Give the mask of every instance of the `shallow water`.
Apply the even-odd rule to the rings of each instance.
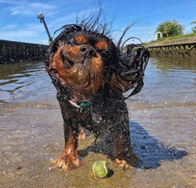
[[[62,187],[79,188],[88,187],[92,188],[97,187],[122,187],[126,188],[133,187],[156,188],[169,187],[173,188],[196,187],[196,125],[196,60],[184,58],[180,59],[173,58],[167,59],[155,58],[151,58],[146,71],[145,80],[145,85],[142,91],[127,101],[130,117],[131,140],[135,151],[139,157],[140,161],[137,167],[125,171],[114,164],[107,156],[100,142],[100,150],[95,147],[92,143],[94,139],[92,135],[88,135],[86,140],[79,143],[79,155],[84,164],[81,168],[69,172],[65,172],[57,169],[53,169],[50,160],[59,157],[63,149],[64,144],[62,120],[59,107],[55,95],[56,92],[47,74],[43,72],[44,66],[43,62],[31,62],[16,64],[0,65],[0,146],[1,150],[0,157],[0,187]],[[100,159],[107,160],[114,173],[111,177],[103,179],[98,179],[93,176],[91,168],[93,162]]]

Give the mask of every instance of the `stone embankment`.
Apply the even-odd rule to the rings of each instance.
[[[0,40],[0,64],[13,63],[27,61],[33,60],[37,60],[44,59],[46,50],[48,46],[46,45],[29,43],[19,42],[3,40]]]
[[[151,56],[178,56],[183,57],[187,56],[188,57],[195,56],[196,48],[196,37],[187,37],[189,38],[185,38],[173,40],[161,42],[147,44],[145,47],[147,47],[149,50],[151,54]]]

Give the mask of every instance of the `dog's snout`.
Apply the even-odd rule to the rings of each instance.
[[[94,49],[88,46],[81,46],[80,51],[83,56],[88,57],[96,57],[96,53]]]

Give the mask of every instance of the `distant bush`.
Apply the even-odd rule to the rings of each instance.
[[[156,30],[156,32],[162,32],[164,38],[165,37],[174,36],[183,35],[183,31],[184,29],[181,24],[180,24],[175,20],[171,21],[166,21],[159,24]]]

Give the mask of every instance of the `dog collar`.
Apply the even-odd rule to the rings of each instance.
[[[79,101],[77,101],[76,104],[81,107],[86,107],[91,105],[91,102]]]
[[[78,108],[83,108],[91,105],[91,102],[79,101],[74,102],[70,100],[68,101],[74,106]]]

